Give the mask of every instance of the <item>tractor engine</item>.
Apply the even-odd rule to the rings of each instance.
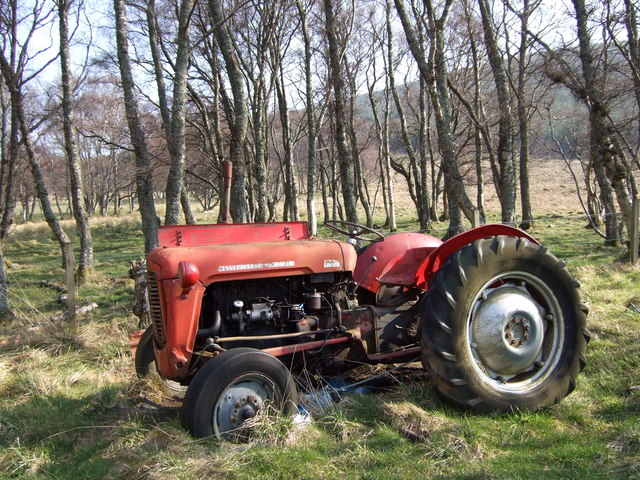
[[[253,279],[214,283],[207,288],[204,294],[199,322],[198,337],[221,337],[252,336],[314,331],[335,326],[334,313],[343,309],[353,308],[356,304],[347,291],[352,282],[349,275],[342,272],[329,272],[299,276],[269,278],[257,280]]]

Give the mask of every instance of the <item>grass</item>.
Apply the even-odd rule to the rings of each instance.
[[[250,442],[238,444],[193,439],[183,430],[178,415],[179,404],[158,381],[136,379],[128,344],[128,332],[137,328],[137,318],[131,314],[133,282],[127,278],[128,260],[141,256],[142,240],[137,222],[131,217],[93,221],[96,271],[77,293],[82,302],[97,301],[99,308],[81,319],[79,332],[75,335],[46,320],[64,309],[56,303],[57,292],[38,287],[40,279],[64,282],[58,248],[44,223],[17,226],[6,245],[11,304],[20,318],[2,325],[0,336],[0,478],[43,479],[185,479],[208,478],[233,479],[397,479],[414,478],[507,479],[568,478],[623,479],[640,478],[640,391],[629,387],[640,385],[640,316],[625,307],[629,300],[639,296],[640,268],[616,261],[623,257],[624,249],[604,248],[600,240],[578,220],[547,216],[539,219],[533,235],[569,264],[570,270],[581,283],[584,300],[590,306],[589,327],[592,339],[587,352],[587,367],[579,377],[576,391],[561,403],[539,413],[517,412],[499,415],[471,415],[452,408],[437,397],[419,367],[401,371],[389,390],[369,396],[348,395],[338,404],[320,412],[309,427],[291,426],[289,419],[278,419],[262,424]],[[416,222],[403,220],[402,230],[416,230]]]

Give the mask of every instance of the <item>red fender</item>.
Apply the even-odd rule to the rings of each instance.
[[[522,230],[510,226],[499,224],[492,224],[490,225],[484,225],[467,231],[455,236],[443,243],[429,254],[429,255],[416,271],[414,279],[414,284],[423,290],[427,290],[429,280],[439,269],[449,256],[461,248],[479,239],[493,236],[502,235],[524,238],[538,245],[541,244]]]
[[[428,235],[417,233],[399,233],[388,236],[382,241],[371,244],[359,255],[353,277],[360,287],[370,291],[376,293],[382,284],[409,287],[413,286],[416,270],[428,257],[430,253],[439,247],[443,243],[438,239]]]

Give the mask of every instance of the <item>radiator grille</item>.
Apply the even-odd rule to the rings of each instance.
[[[159,293],[157,277],[155,272],[149,271],[147,273],[147,287],[149,299],[151,317],[153,323],[154,337],[157,348],[161,349],[165,346],[166,340],[163,325],[161,305],[161,301]]]

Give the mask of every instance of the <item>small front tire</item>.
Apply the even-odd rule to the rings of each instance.
[[[137,346],[134,361],[136,373],[138,377],[143,378],[148,376],[157,371],[156,364],[153,342],[154,342],[153,335],[153,326],[149,326],[143,333],[140,338]]]
[[[182,410],[183,422],[194,437],[200,438],[212,436],[222,440],[230,440],[245,421],[263,412],[269,406],[288,414],[293,414],[297,409],[298,396],[294,381],[288,369],[276,357],[252,348],[237,348],[223,353],[206,363],[195,375],[187,390]]]

